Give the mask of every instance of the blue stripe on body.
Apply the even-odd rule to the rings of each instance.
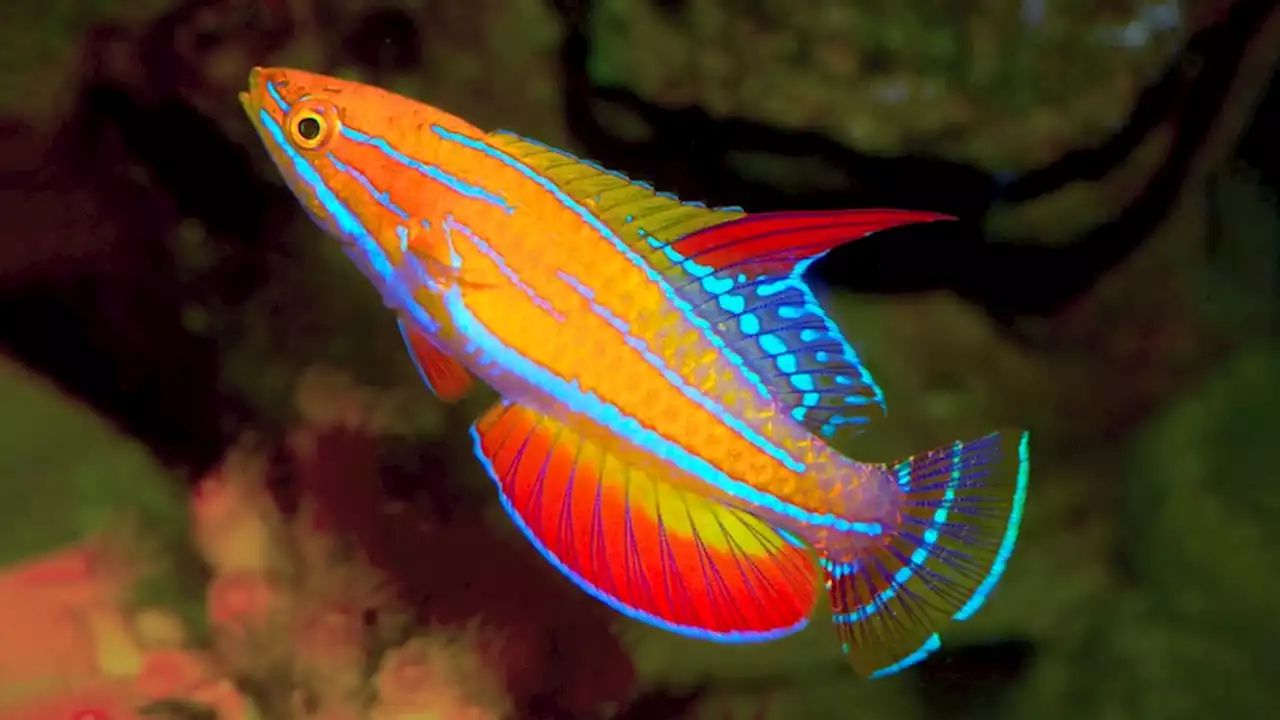
[[[725,343],[714,331],[708,321],[697,314],[692,305],[678,295],[664,277],[622,241],[616,233],[587,209],[546,178],[514,157],[484,142],[451,131],[434,124],[431,130],[444,139],[485,154],[516,170],[554,196],[561,205],[572,212],[614,245],[615,249],[646,274],[649,280],[657,285],[666,297],[682,314],[686,320],[701,330],[705,337],[739,369],[765,400],[773,398],[767,386],[742,357]],[[649,187],[643,183],[636,182],[640,186]],[[571,157],[555,151],[563,157]]]
[[[443,292],[443,302],[455,325],[476,347],[480,353],[498,361],[500,365],[535,386],[572,412],[588,417],[622,436],[656,457],[672,463],[682,470],[720,490],[778,514],[809,525],[833,528],[838,531],[876,536],[884,529],[877,523],[852,522],[829,514],[819,514],[797,507],[747,484],[735,480],[713,465],[645,426],[613,405],[580,387],[576,381],[569,381],[530,360],[505,344],[471,313],[461,295],[461,289],[455,287]]]
[[[724,422],[731,429],[792,471],[799,473],[805,471],[805,466],[791,458],[787,453],[741,421],[711,399],[691,386],[676,372],[668,367],[664,360],[649,349],[645,342],[631,334],[629,325],[609,309],[595,300],[595,291],[569,274],[559,271],[557,275],[588,301],[593,311],[624,336],[626,343],[641,352],[646,361],[659,372],[686,397]]]
[[[764,399],[771,399],[771,394],[757,373],[715,333],[708,322],[697,314],[691,305],[677,294],[660,274],[622,241],[611,229],[588,210],[543,176],[513,157],[486,143],[453,132],[433,124],[432,130],[444,139],[485,154],[516,170],[554,196],[559,202],[614,245],[615,249],[646,274],[649,280],[656,284],[670,302],[681,312],[685,319],[699,329],[710,343],[743,372],[747,380],[753,384]],[[806,466],[791,456],[787,466],[797,472],[803,472]],[[770,449],[756,443],[761,451],[773,455]]]
[[[453,242],[452,233],[455,230],[461,233],[483,254],[491,259],[498,266],[499,271],[538,306],[545,310],[558,321],[563,322],[565,318],[550,302],[538,295],[536,291],[526,283],[518,273],[507,265],[503,256],[467,226],[457,220],[453,215],[449,214],[446,218],[443,226],[451,247]]]

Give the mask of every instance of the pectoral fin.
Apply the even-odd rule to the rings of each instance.
[[[415,366],[425,382],[435,395],[443,401],[451,403],[461,399],[469,390],[473,381],[471,375],[460,362],[437,347],[432,339],[424,333],[413,328],[402,318],[397,322]]]

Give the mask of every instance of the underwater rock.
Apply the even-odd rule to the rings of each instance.
[[[438,628],[429,635],[415,638],[383,655],[374,679],[378,698],[369,716],[375,720],[415,720],[436,717],[469,720],[499,720],[510,715],[510,701],[501,685],[475,647],[474,631],[457,633]]]
[[[591,70],[601,85],[626,87],[663,106],[700,105],[716,116],[738,116],[791,128],[820,130],[871,153],[934,152],[994,169],[1022,168],[1053,159],[1077,142],[1111,132],[1128,111],[1137,88],[1172,55],[1187,26],[1176,2],[1030,3],[1025,0],[996,0],[977,7],[892,0],[852,3],[811,0],[740,3],[717,0],[688,0],[672,11],[654,3],[600,0],[593,7]]]

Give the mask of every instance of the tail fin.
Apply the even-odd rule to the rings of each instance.
[[[1001,577],[1016,541],[1027,489],[1029,433],[995,433],[969,443],[958,443],[880,467],[892,474],[905,494],[898,527],[886,527],[884,541],[862,549],[852,561],[836,563],[823,557],[838,635],[851,665],[862,675],[879,678],[913,665],[941,646],[937,630],[951,620],[966,620],[980,608]]]

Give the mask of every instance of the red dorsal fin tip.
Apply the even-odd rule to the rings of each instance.
[[[790,271],[796,264],[872,233],[910,224],[957,219],[952,216],[926,211],[883,209],[859,209],[855,210],[757,213],[694,232],[672,243],[672,248],[687,260],[718,270],[729,268],[750,268],[764,275],[783,274]]]

